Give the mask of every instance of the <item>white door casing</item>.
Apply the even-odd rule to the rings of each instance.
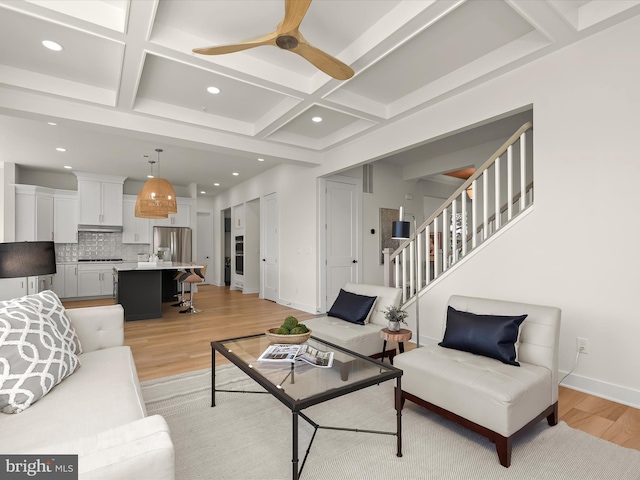
[[[262,298],[276,302],[279,300],[278,286],[279,278],[279,264],[278,260],[279,244],[279,219],[278,200],[276,192],[263,197],[263,206],[260,208],[263,213],[261,222],[262,228],[262,232],[261,236],[263,244],[261,250],[263,253],[261,258],[262,274],[261,288]]]

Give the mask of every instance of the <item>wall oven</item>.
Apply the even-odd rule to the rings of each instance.
[[[244,236],[235,236],[235,271],[237,275],[243,275],[244,265],[243,259],[244,251]]]

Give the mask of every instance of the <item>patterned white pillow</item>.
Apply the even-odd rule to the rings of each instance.
[[[47,320],[56,328],[71,350],[74,354],[79,355],[82,353],[82,347],[78,336],[73,326],[68,318],[65,314],[65,310],[58,296],[52,290],[47,290],[39,293],[28,295],[23,297],[2,302],[0,302],[0,307],[4,307],[18,304],[31,308],[37,313],[43,316]]]
[[[79,360],[46,315],[39,314],[27,305],[14,304],[0,308],[0,408],[5,413],[17,413],[23,411],[45,395],[56,385],[78,368]]]

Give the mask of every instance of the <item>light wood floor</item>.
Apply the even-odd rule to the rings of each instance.
[[[293,310],[275,303],[259,299],[257,295],[247,295],[221,287],[206,285],[201,287],[195,298],[195,305],[204,311],[195,315],[179,314],[180,309],[168,303],[163,304],[163,318],[129,322],[125,323],[125,343],[131,347],[141,381],[211,367],[211,352],[210,341],[263,332],[268,328],[279,325],[291,313],[301,321],[313,318],[312,314]],[[640,410],[566,388],[560,386],[559,407],[560,418],[572,427],[622,446],[640,450]],[[70,302],[64,302],[65,308],[113,304],[113,299],[102,299]],[[216,365],[226,362],[225,357],[217,356]]]

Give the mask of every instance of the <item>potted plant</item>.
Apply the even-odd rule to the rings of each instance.
[[[388,329],[391,331],[400,331],[400,323],[407,325],[407,323],[405,320],[408,316],[407,312],[398,307],[392,305],[387,307],[384,311],[384,315],[388,322]]]

